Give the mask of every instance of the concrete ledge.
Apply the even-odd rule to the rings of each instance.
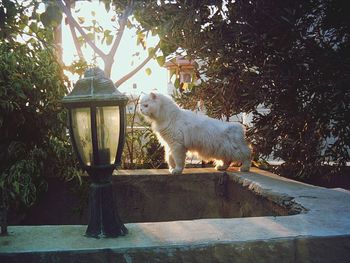
[[[350,254],[350,192],[342,189],[328,189],[312,186],[276,176],[265,171],[254,169],[248,173],[230,172],[230,176],[238,183],[256,193],[276,202],[299,209],[299,214],[287,216],[239,218],[225,219],[207,219],[150,223],[140,223],[126,224],[130,231],[129,235],[113,239],[93,239],[84,237],[86,226],[14,226],[9,228],[10,235],[6,237],[0,237],[0,262],[153,262],[349,262]],[[199,169],[198,173],[214,173],[212,169]],[[146,170],[152,174],[166,173],[164,171]],[[192,173],[198,170],[187,169],[185,173]]]

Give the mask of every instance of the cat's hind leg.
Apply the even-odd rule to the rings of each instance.
[[[241,162],[242,160],[242,166],[240,167],[240,171],[243,172],[249,172],[251,165],[251,150],[248,146],[246,146],[244,147],[243,148]]]
[[[251,166],[251,162],[250,158],[248,158],[242,161],[242,165],[239,170],[242,172],[249,172]]]

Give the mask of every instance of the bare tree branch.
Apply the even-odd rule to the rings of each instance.
[[[63,0],[58,0],[57,2],[58,6],[62,9],[66,16],[68,21],[68,24],[72,24],[79,32],[94,51],[104,60],[107,58],[107,55],[97,47],[93,41],[89,38],[85,32],[74,18],[71,13],[71,10],[61,1]]]
[[[75,27],[71,24],[73,23],[68,23],[73,40],[78,56],[81,60],[85,60],[84,57],[81,47],[81,43],[80,45],[75,29]],[[66,4],[67,8],[70,10],[71,5],[70,1],[67,1]]]
[[[154,54],[158,51],[160,44],[158,43],[154,49],[154,52],[150,53],[146,59],[139,65],[133,70],[127,74],[125,75],[116,82],[114,84],[118,87],[123,83],[129,79],[133,76],[144,66],[153,58]]]
[[[127,22],[127,17],[126,19],[122,19],[120,22],[120,26],[114,42],[111,49],[108,54],[108,56],[113,56],[113,58],[118,48],[124,32],[125,27]]]
[[[128,6],[125,10],[120,20],[119,21],[119,29],[116,37],[112,47],[108,54],[108,56],[112,56],[114,58],[115,53],[118,48],[123,35],[126,24],[127,24],[128,18],[132,12],[132,11],[134,7],[134,2],[133,0],[129,2]]]
[[[114,60],[116,52],[118,48],[123,35],[126,24],[127,24],[128,18],[132,12],[132,11],[134,7],[134,1],[132,0],[130,1],[129,1],[128,5],[124,11],[119,21],[119,29],[111,49],[107,55],[107,58],[103,61],[105,62],[105,66],[104,71],[106,76],[109,77],[111,76],[112,67],[115,60]]]
[[[81,46],[78,39],[75,29],[73,25],[69,23],[69,26],[73,40],[78,56],[81,60],[85,60],[81,47]]]

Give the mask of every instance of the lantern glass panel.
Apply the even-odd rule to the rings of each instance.
[[[91,127],[91,123],[90,108],[86,107],[87,108],[76,108],[71,110],[72,118],[72,127],[74,139],[76,143],[77,149],[82,160],[84,164],[90,166],[92,162],[93,158]]]
[[[108,106],[106,107],[96,107],[96,115],[97,133],[98,145],[99,165],[105,165],[114,164],[117,152],[119,142],[120,126],[120,117],[119,106]]]

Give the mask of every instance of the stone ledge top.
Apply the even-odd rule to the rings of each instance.
[[[115,239],[96,239],[84,237],[86,226],[63,225],[59,226],[9,226],[9,236],[0,237],[0,256],[11,253],[70,251],[95,251],[99,249],[107,249],[115,251],[121,251],[139,248],[145,249],[156,248],[187,248],[191,246],[211,246],[217,244],[227,244],[284,239],[293,239],[301,237],[319,237],[350,236],[350,192],[342,189],[328,189],[309,185],[280,177],[268,172],[253,168],[250,172],[242,173],[234,170],[229,172],[230,176],[239,183],[253,191],[264,196],[275,197],[277,201],[284,197],[288,200],[292,200],[306,209],[300,214],[286,216],[238,218],[226,219],[205,219],[181,221],[137,223],[125,224],[130,232],[127,236],[119,237]],[[133,171],[118,171],[119,175],[170,175],[167,170],[135,170]],[[212,173],[220,173],[212,169],[185,169],[184,176],[191,174]]]

